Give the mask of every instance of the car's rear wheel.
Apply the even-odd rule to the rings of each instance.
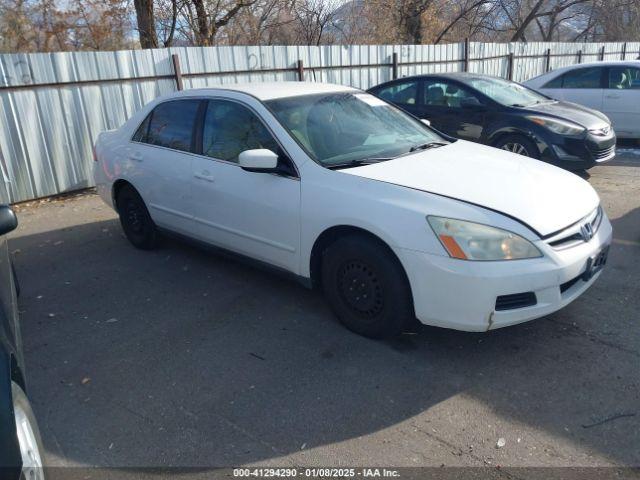
[[[386,246],[364,235],[352,235],[336,240],[324,253],[322,267],[322,283],[324,292],[332,309],[341,322],[352,331],[371,338],[385,338],[398,335],[411,325],[415,318],[410,287],[403,268],[398,260]]]
[[[525,136],[515,134],[513,135],[508,135],[499,139],[494,146],[498,148],[529,157],[538,159],[540,155],[537,147],[533,141]]]
[[[152,249],[157,245],[158,235],[156,227],[149,213],[143,200],[135,189],[129,185],[124,185],[117,193],[116,203],[121,225],[128,240],[136,247],[142,249]]]
[[[43,450],[41,438],[37,423],[29,402],[23,390],[16,383],[12,382],[12,393],[14,413],[17,435],[22,461],[22,465],[21,480],[44,480],[45,477],[43,467]]]

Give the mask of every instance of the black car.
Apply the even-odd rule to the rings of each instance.
[[[9,255],[6,234],[17,228],[17,218],[9,205],[0,205],[0,480],[44,479],[42,457],[43,451],[38,427],[26,394],[25,374],[17,305],[17,281]]]
[[[571,103],[557,101],[532,90],[518,83],[494,77],[468,73],[443,73],[402,78],[374,86],[369,92],[405,110],[419,118],[429,120],[433,127],[449,136],[486,144],[546,161],[571,170],[581,170],[612,159],[615,155],[616,137],[609,120],[603,113]]]

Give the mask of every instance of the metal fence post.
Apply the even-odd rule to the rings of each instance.
[[[179,56],[176,54],[172,54],[171,56],[176,85],[177,90],[179,91],[183,90],[183,82],[181,70],[180,65]]]
[[[600,55],[600,61],[603,61],[605,56],[605,47],[604,44],[601,48]]]
[[[297,59],[297,70],[298,80],[302,82],[303,80],[304,82],[304,67],[303,60],[299,59],[298,61]]]
[[[397,52],[393,52],[392,57],[392,79],[397,79],[398,77],[398,56]]]
[[[626,59],[627,43],[626,41],[623,45],[622,50],[621,60],[625,60]]]
[[[577,61],[578,64],[582,63],[582,50],[580,50],[577,52],[578,62]]]
[[[546,52],[546,59],[545,72],[549,72],[551,69],[551,50],[549,47]]]
[[[464,70],[465,72],[469,72],[470,68],[470,44],[468,36],[464,41]]]
[[[514,66],[514,55],[512,52],[508,54],[508,78],[509,80],[513,80]]]

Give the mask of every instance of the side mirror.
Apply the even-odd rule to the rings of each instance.
[[[421,119],[421,122],[426,125],[429,126],[431,126],[431,124],[430,120],[426,119]]]
[[[16,229],[18,225],[18,221],[16,216],[12,208],[8,205],[0,205],[0,235],[4,235]]]
[[[466,97],[462,99],[461,98],[460,106],[463,108],[473,109],[477,109],[485,106],[475,97]]]
[[[277,171],[278,161],[278,155],[270,150],[266,149],[253,149],[251,150],[247,150],[240,153],[238,158],[240,167],[248,171],[255,172],[271,173]]]

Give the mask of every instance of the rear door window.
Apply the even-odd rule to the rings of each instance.
[[[193,99],[194,100],[178,100],[165,102],[157,106],[150,115],[148,129],[146,135],[140,129],[144,129],[146,121],[142,124],[138,132],[134,136],[134,141],[143,141],[141,142],[182,151],[192,151],[192,140],[195,121],[201,101]]]
[[[149,114],[141,124],[132,138],[132,141],[146,143],[147,141],[147,136],[149,127],[149,123],[151,118],[151,114]]]

